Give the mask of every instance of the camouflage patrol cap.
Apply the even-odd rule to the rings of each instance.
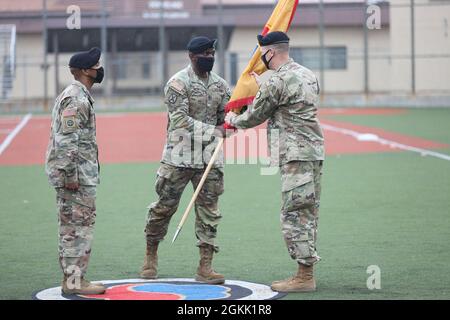
[[[261,47],[275,44],[284,43],[289,43],[289,38],[286,34],[286,33],[279,31],[276,31],[268,33],[265,36],[261,35],[257,35],[258,42]]]
[[[209,39],[208,37],[202,36],[197,36],[199,37],[195,37],[190,40],[187,46],[187,49],[191,52],[195,54],[203,52],[208,49],[212,48],[216,48],[215,47],[217,40],[215,39]]]
[[[69,65],[69,67],[81,69],[88,69],[96,65],[98,62],[100,58],[101,54],[101,50],[96,47],[92,47],[89,51],[79,52],[73,55],[70,60]]]

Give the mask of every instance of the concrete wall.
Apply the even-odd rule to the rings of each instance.
[[[324,75],[324,85],[326,93],[345,93],[360,92],[364,90],[363,29],[362,28],[326,28],[324,40],[326,47],[342,46],[347,48],[347,68],[342,70],[325,70]],[[256,35],[261,31],[256,28],[237,28],[233,34],[230,41],[229,51],[237,53],[240,57],[239,62],[239,73],[241,73],[245,67],[249,56],[256,45]],[[389,81],[386,81],[386,68],[389,68],[389,60],[387,59],[374,59],[370,61],[369,80],[369,88],[374,91],[389,91],[390,85]],[[319,47],[319,32],[317,28],[304,28],[302,29],[290,29],[289,34],[291,47]],[[389,28],[379,30],[371,30],[369,33],[369,52],[376,52],[380,54],[388,55],[389,51]],[[318,78],[320,78],[320,70],[314,70]]]
[[[450,57],[438,57],[441,55],[450,55],[450,3],[436,1],[416,0],[415,15],[415,40],[416,62],[416,90],[420,93],[427,93],[450,92]],[[391,76],[391,83],[393,92],[405,91],[410,92],[412,87],[411,78],[412,71],[411,62],[411,9],[407,6],[400,6],[403,4],[409,4],[410,1],[398,0],[391,9],[391,37],[390,41],[391,53],[394,57],[399,57],[392,63]],[[423,4],[432,4],[426,6]]]
[[[41,97],[44,91],[43,80],[43,75],[41,65],[43,61],[43,54],[42,38],[35,34],[18,34],[16,40],[16,71],[15,79],[13,83],[13,89],[11,93],[11,97],[17,99],[35,97]]]

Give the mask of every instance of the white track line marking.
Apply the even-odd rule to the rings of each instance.
[[[32,116],[31,114],[27,114],[21,121],[9,134],[3,142],[1,143],[0,148],[0,156],[13,140],[15,137],[23,128],[31,118]]]
[[[392,148],[396,148],[408,151],[419,153],[423,156],[431,156],[445,160],[450,161],[450,156],[445,154],[436,152],[429,150],[415,147],[389,140],[378,137],[376,134],[370,133],[361,133],[353,130],[342,128],[337,127],[330,125],[324,124],[320,125],[326,130],[336,132],[354,137],[357,141],[367,141],[376,142],[381,144],[386,145]]]

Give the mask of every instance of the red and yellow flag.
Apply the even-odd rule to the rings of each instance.
[[[226,112],[231,111],[238,113],[240,112],[241,108],[252,103],[258,89],[255,79],[251,75],[251,71],[260,74],[268,70],[267,69],[261,59],[260,50],[256,48],[251,59],[239,79],[228,103],[225,108]],[[298,4],[298,0],[279,0],[270,17],[264,27],[261,34],[265,35],[270,32],[277,31],[287,32],[294,16]]]

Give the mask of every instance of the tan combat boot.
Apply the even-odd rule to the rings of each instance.
[[[159,243],[147,243],[146,255],[145,257],[144,264],[143,266],[140,274],[141,278],[148,279],[156,279],[157,277],[158,258],[157,253]]]
[[[316,285],[313,273],[313,266],[306,266],[299,263],[298,271],[295,276],[285,280],[280,281],[276,281],[272,283],[271,288],[273,291],[284,292],[310,292],[316,290]]]
[[[65,294],[72,294],[91,295],[104,294],[106,290],[105,286],[102,285],[104,284],[98,283],[95,284],[90,282],[83,278],[80,279],[80,282],[78,288],[77,287],[76,281],[72,283],[73,282],[69,283],[68,278],[69,277],[65,276],[62,283],[62,293]]]
[[[211,267],[213,255],[214,251],[212,246],[208,245],[200,246],[200,259],[195,280],[200,282],[204,282],[210,284],[224,284],[225,280],[223,275],[215,272]]]

